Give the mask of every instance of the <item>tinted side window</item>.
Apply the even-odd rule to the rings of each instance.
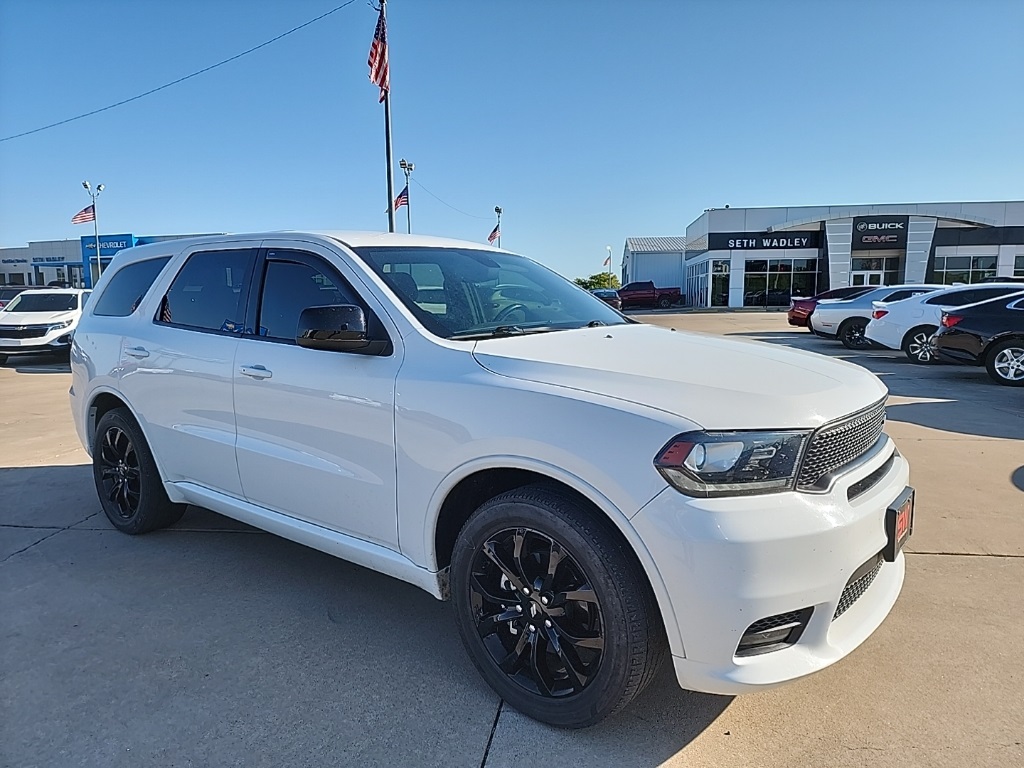
[[[998,288],[978,288],[973,291],[974,296],[973,303],[996,298],[1017,292],[1015,288],[1010,288],[1000,287]]]
[[[169,260],[169,256],[130,264],[120,269],[113,277],[95,304],[93,315],[123,317],[133,313],[157,277]]]
[[[954,293],[938,295],[927,299],[924,303],[931,305],[962,306],[969,303],[973,303],[974,299],[970,297],[974,295],[974,291],[959,291]]]
[[[901,289],[903,290],[896,291],[882,299],[883,301],[890,302],[894,302],[898,301],[928,292],[928,291],[909,289]]]
[[[254,258],[254,250],[247,249],[200,252],[192,254],[176,277],[161,304],[156,321],[204,330],[239,333],[243,330],[246,301],[245,289]]]
[[[310,257],[301,257],[299,261],[284,260],[289,254],[280,252],[271,252],[266,263],[258,320],[259,336],[294,342],[299,318],[302,311],[308,307],[350,304],[362,305],[347,283],[328,265]]]

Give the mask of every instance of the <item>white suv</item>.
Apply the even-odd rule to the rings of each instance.
[[[71,347],[71,340],[91,291],[75,289],[22,290],[0,313],[0,364],[5,363],[10,355],[48,354],[55,355],[67,355]]]
[[[871,319],[866,326],[865,337],[875,344],[895,350],[903,350],[909,359],[915,363],[928,364],[936,361],[937,357],[932,337],[939,329],[942,311],[992,299],[1020,291],[1022,285],[1013,283],[999,284],[988,283],[953,287],[894,301],[872,301]]]
[[[106,272],[73,343],[71,403],[79,436],[92,455],[101,505],[114,527],[132,535],[174,524],[188,504],[198,505],[417,585],[439,599],[451,599],[461,640],[484,678],[504,700],[536,719],[566,727],[588,726],[622,707],[649,683],[668,650],[681,687],[726,694],[760,690],[818,671],[853,651],[882,623],[901,591],[913,511],[907,464],[883,430],[886,388],[867,370],[815,354],[670,330],[635,322],[532,260],[472,243],[403,235],[313,232],[253,234],[164,242],[121,251]],[[509,285],[544,300],[521,301]]]

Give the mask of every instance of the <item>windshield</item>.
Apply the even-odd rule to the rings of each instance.
[[[31,291],[27,291],[20,294],[6,307],[4,311],[17,312],[55,312],[73,310],[78,309],[78,295],[65,293],[47,293]]]
[[[630,322],[598,298],[538,263],[517,255],[468,249],[427,247],[378,247],[355,249],[357,254],[387,283],[402,302],[431,333],[446,338],[472,338],[569,329],[597,325],[615,325]]]

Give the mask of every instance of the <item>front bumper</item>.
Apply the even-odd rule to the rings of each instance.
[[[736,694],[775,686],[821,670],[852,652],[880,625],[894,604],[903,583],[905,560],[901,553],[893,563],[883,563],[864,593],[833,621],[840,600],[855,571],[878,554],[886,544],[885,510],[906,488],[910,470],[889,440],[885,449],[837,480],[826,494],[799,493],[693,500],[668,487],[635,516],[632,522],[652,555],[668,593],[676,626],[668,627],[678,682],[683,688],[711,693]],[[796,644],[760,655],[736,657],[740,638],[756,620],[807,608],[814,610]],[[849,487],[883,467],[892,456],[892,463],[872,487],[849,500]]]
[[[72,343],[72,332],[65,330],[58,332],[54,332],[43,337],[26,339],[14,339],[0,338],[0,354],[11,356],[15,355],[52,354],[68,352]]]

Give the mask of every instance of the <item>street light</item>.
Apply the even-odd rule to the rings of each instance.
[[[102,273],[102,268],[100,252],[100,240],[98,232],[98,216],[96,202],[99,195],[105,188],[104,184],[99,184],[93,192],[89,180],[83,180],[82,185],[90,196],[92,203],[94,230],[96,250],[97,276],[97,281]],[[90,278],[90,284],[92,283]]]
[[[606,245],[606,249],[608,253],[608,273],[609,277],[608,282],[608,288],[613,288],[611,279],[612,273],[612,265],[613,261],[612,256],[613,254],[611,245]]]
[[[500,223],[502,212],[502,208],[499,206],[495,206],[494,210],[496,214],[497,218],[497,227],[496,225],[497,233],[497,245],[500,249],[501,245],[501,236]]]
[[[414,171],[415,167],[414,163],[408,162],[403,158],[400,161],[399,165],[405,174],[406,180],[406,190],[407,198],[406,202],[407,214],[407,232],[411,234],[411,208],[409,196],[411,191],[409,190],[411,173]]]

